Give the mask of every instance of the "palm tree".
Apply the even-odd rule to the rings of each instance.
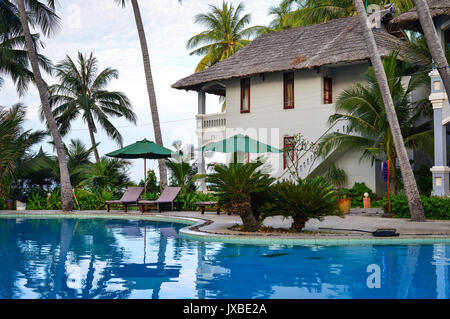
[[[37,0],[16,0],[17,8],[16,8],[20,18],[22,30],[25,38],[25,42],[36,85],[37,86],[42,106],[49,129],[54,141],[57,152],[60,170],[61,182],[61,204],[63,211],[72,211],[74,203],[72,192],[72,188],[63,141],[56,122],[51,111],[46,84],[42,78],[39,65],[39,61],[31,32],[30,33],[29,23],[35,27],[39,27],[44,34],[48,35],[55,31],[59,25],[59,17],[54,13],[55,5],[54,0],[47,0],[47,5]],[[26,8],[31,12],[27,13]]]
[[[29,83],[33,81],[33,74],[29,69],[29,62],[26,49],[24,49],[25,41],[22,30],[20,20],[17,13],[17,9],[10,1],[0,0],[0,86],[3,81],[2,74],[9,75],[16,85],[19,95],[23,95],[27,90]],[[45,56],[38,54],[38,58],[39,64],[46,72],[50,73],[52,65],[50,61]],[[36,50],[43,46],[38,34],[33,34],[32,36],[35,43]]]
[[[149,100],[154,131],[155,142],[163,147],[163,142],[159,117],[155,90],[153,82],[150,59],[145,32],[141,15],[138,2],[137,0],[128,0],[131,2],[134,14],[140,41],[145,73]],[[167,169],[165,160],[159,160],[158,162],[160,177],[160,185],[162,189],[167,188]],[[123,7],[125,7],[127,0],[115,0],[115,2]]]
[[[443,49],[435,28],[429,9],[428,4],[423,0],[414,0],[422,29],[432,57],[437,65],[437,69],[442,79],[448,96],[450,96],[450,74],[449,65],[445,53]]]
[[[405,146],[405,141],[403,138],[393,99],[390,93],[390,89],[389,82],[393,81],[392,77],[388,80],[384,69],[373,33],[369,26],[366,14],[362,0],[354,0],[354,4],[357,10],[360,23],[369,53],[370,58],[384,104],[389,125],[392,132],[392,138],[398,158],[409,206],[411,216],[413,221],[425,221],[425,215],[416,183]]]
[[[243,164],[241,163],[231,163],[227,166],[220,164],[213,165],[214,172],[206,177],[207,182],[210,183],[212,191],[216,192],[219,199],[219,205],[229,212],[239,214],[246,230],[251,231],[256,231],[258,227],[258,221],[254,214],[254,209],[252,206],[252,197],[268,190],[274,179],[260,170],[263,164],[261,161]]]
[[[68,166],[72,185],[76,187],[83,181],[87,178],[86,170],[87,166],[91,165],[91,156],[94,150],[94,147],[88,148],[86,146],[81,140],[77,139],[71,139],[69,145],[65,147],[68,158]],[[49,156],[44,153],[42,153],[40,157],[34,162],[38,166],[42,169],[50,169],[57,180],[59,180],[59,176],[58,163],[57,157]]]
[[[84,181],[80,183],[80,186],[85,186],[93,190],[97,190],[109,192],[129,186],[131,184],[126,170],[130,163],[124,160],[118,159],[111,159],[106,157],[102,157],[100,162],[91,164],[86,166],[84,172],[86,177]]]
[[[121,146],[123,141],[122,136],[110,121],[109,117],[123,117],[136,125],[136,116],[132,109],[131,103],[128,98],[124,93],[115,91],[109,91],[105,88],[111,80],[118,78],[118,71],[115,69],[107,68],[98,73],[98,62],[92,53],[87,57],[79,52],[77,64],[68,56],[56,66],[56,76],[59,80],[59,84],[52,85],[49,89],[50,95],[50,102],[53,108],[53,115],[55,118],[62,136],[66,135],[70,130],[72,121],[81,116],[83,120],[87,124],[96,162],[100,161],[95,135],[97,131],[96,123],[104,129],[110,137],[114,140]]]
[[[233,4],[229,4],[224,1],[221,7],[210,4],[210,12],[205,14],[203,13],[195,16],[195,23],[206,26],[207,30],[201,32],[188,40],[186,46],[188,50],[195,49],[189,55],[199,55],[203,57],[197,66],[194,72],[198,72],[220,61],[225,60],[250,43],[251,37],[255,35],[262,27],[256,26],[246,28],[251,19],[251,14],[246,14],[240,17],[244,10],[244,6],[241,2],[235,9]]]
[[[398,160],[398,151],[393,143],[394,139],[383,102],[382,93],[379,87],[373,68],[370,68],[366,74],[367,85],[357,84],[341,93],[336,104],[336,113],[329,117],[329,124],[333,125],[341,121],[348,123],[348,132],[332,132],[324,136],[319,143],[319,152],[325,156],[339,148],[345,148],[358,149],[363,151],[361,159],[369,159],[373,160],[383,157],[390,161],[392,186],[394,194],[396,189],[395,167]],[[410,149],[418,149],[425,150],[432,155],[433,136],[432,125],[430,120],[418,126],[415,125],[423,112],[417,105],[421,105],[424,101],[418,101],[410,104],[410,93],[422,85],[421,79],[413,76],[405,89],[402,84],[402,77],[405,73],[406,65],[397,63],[397,53],[393,53],[383,61],[384,69],[389,79],[389,87],[394,103],[395,111],[398,115],[398,119],[405,146]],[[429,100],[426,107],[430,108]]]
[[[22,104],[15,104],[9,110],[4,107],[0,107],[0,197],[9,196],[10,188],[11,184],[16,180],[20,173],[18,170],[19,162],[29,155],[30,148],[35,144],[39,142],[45,137],[45,133],[41,131],[32,132],[31,130],[24,130],[25,114],[26,107]]]
[[[291,4],[297,3],[298,9],[292,11],[286,19],[287,24],[293,27],[297,27],[326,22],[330,20],[354,16],[356,16],[357,12],[352,0],[285,0],[284,2]],[[381,6],[389,4],[394,4],[394,8],[397,14],[410,10],[413,6],[412,0],[367,0],[363,2],[367,5],[375,4]]]

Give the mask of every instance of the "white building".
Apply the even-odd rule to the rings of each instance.
[[[176,88],[198,92],[197,136],[199,146],[240,133],[244,133],[260,141],[282,149],[287,146],[290,137],[300,132],[311,142],[316,142],[325,134],[331,131],[346,131],[346,123],[340,123],[331,128],[328,123],[329,116],[335,113],[335,102],[337,97],[343,90],[352,86],[358,82],[364,82],[364,74],[370,66],[369,56],[357,17],[333,20],[325,23],[267,34],[259,37],[230,58],[214,65],[205,70],[180,80],[172,86]],[[363,182],[373,190],[381,194],[385,192],[385,186],[381,181],[381,162],[360,161],[361,153],[353,150],[338,151],[323,162],[319,159],[314,162],[312,154],[306,154],[301,160],[303,177],[324,173],[328,165],[333,162],[347,173],[347,187],[352,187],[355,182]],[[379,14],[373,17],[374,34],[381,56],[387,56],[392,50],[400,48],[404,43],[399,36],[398,29],[387,28],[392,17],[390,12]],[[217,114],[205,114],[205,94],[212,94],[226,97],[226,112]],[[273,154],[269,156],[274,176],[286,176],[286,168],[285,161],[288,154]],[[200,165],[204,167],[204,158],[200,155]]]

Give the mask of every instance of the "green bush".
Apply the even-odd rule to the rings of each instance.
[[[5,198],[0,198],[0,210],[5,210],[6,208],[6,202]]]
[[[344,198],[342,195],[345,195],[345,199],[346,198],[351,198],[351,207],[355,208],[356,207],[363,207],[363,203],[364,193],[368,193],[372,201],[375,201],[377,197],[375,193],[368,187],[363,183],[355,183],[353,187],[349,189],[343,189],[339,191],[340,198]]]
[[[300,179],[296,182],[290,181],[279,182],[273,186],[273,191],[274,201],[267,203],[263,217],[280,215],[293,218],[292,229],[296,231],[301,231],[304,227],[306,222],[311,218],[320,219],[324,216],[335,215],[342,215],[337,206],[337,194],[333,187],[324,178],[319,176],[313,179]]]
[[[191,192],[183,193],[185,192],[180,192],[175,203],[181,210],[186,211],[194,211],[199,210],[199,208],[196,204],[197,202],[216,201],[217,201],[217,197],[215,195],[211,194],[197,193],[199,192],[189,191]]]
[[[422,203],[424,208],[426,219],[433,219],[450,220],[450,198],[430,197],[425,196],[421,196]],[[406,196],[402,195],[391,196],[391,211],[396,217],[401,218],[411,218],[407,201]],[[379,201],[380,206],[384,209],[385,212],[388,212],[388,198],[386,197]]]

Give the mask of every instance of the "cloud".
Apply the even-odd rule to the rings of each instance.
[[[75,59],[78,51],[85,53],[93,52],[98,59],[100,68],[111,67],[118,69],[120,79],[112,81],[109,89],[123,91],[129,96],[138,117],[138,126],[134,127],[129,123],[121,119],[111,121],[121,130],[125,146],[143,138],[153,139],[153,130],[144,73],[140,46],[133,13],[131,5],[123,9],[110,0],[60,0],[58,10],[62,24],[60,32],[52,38],[44,39],[45,49],[41,52],[55,62],[59,62],[68,55]],[[171,84],[192,73],[201,57],[191,57],[185,47],[186,40],[202,31],[204,27],[194,23],[194,15],[207,12],[209,4],[221,5],[222,0],[184,0],[180,6],[177,0],[143,0],[139,1],[149,48],[163,137],[165,145],[170,147],[173,141],[179,139],[186,143],[196,143],[195,126],[195,116],[197,109],[197,93],[171,89]],[[27,127],[34,129],[43,129],[44,125],[38,120],[39,98],[36,88],[30,87],[28,94],[22,98],[18,97],[12,82],[8,79],[0,92],[0,105],[11,105],[21,100],[28,106]],[[252,13],[253,17],[252,24],[267,24],[270,20],[265,13],[274,1],[266,0],[245,0],[245,12]],[[116,144],[100,129],[96,137],[100,143],[99,150],[103,155],[117,148]],[[78,119],[72,126],[74,130],[66,139],[79,138],[85,141],[90,141],[85,123]],[[130,173],[132,180],[139,181],[143,176],[143,161],[134,161]],[[207,112],[218,112],[220,108],[218,98],[208,97]],[[52,153],[52,147],[44,143],[44,150]],[[158,173],[156,161],[149,166]],[[55,79],[45,76],[48,83],[54,83]],[[240,1],[232,1],[236,6]]]

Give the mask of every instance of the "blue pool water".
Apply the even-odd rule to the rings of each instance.
[[[201,242],[183,239],[178,236],[179,224],[123,220],[89,219],[0,219],[0,298],[86,298],[165,298],[381,298],[450,298],[450,244],[418,245],[311,246],[305,247],[273,246],[256,246]]]

